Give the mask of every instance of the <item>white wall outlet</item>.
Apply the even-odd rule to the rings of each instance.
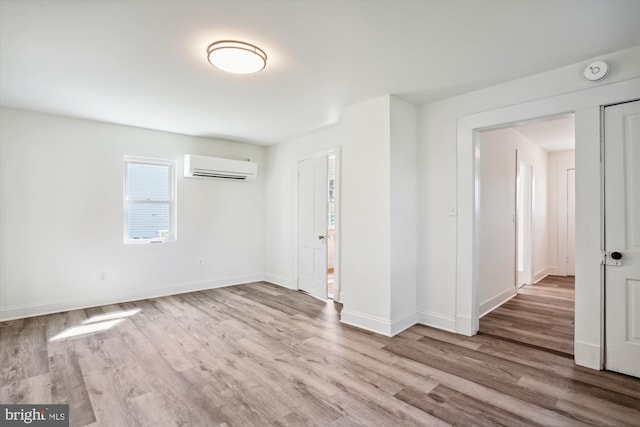
[[[103,281],[107,280],[106,279],[106,272],[99,272],[98,275],[98,280]]]
[[[197,261],[197,266],[200,268],[204,268],[204,259],[202,258],[198,258]]]
[[[449,205],[448,210],[448,215],[453,217],[457,216],[457,208],[456,204],[453,204],[453,203]]]

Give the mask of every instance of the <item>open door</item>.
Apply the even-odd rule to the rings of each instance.
[[[640,101],[605,107],[604,119],[605,125],[605,292],[606,369],[640,377],[640,166]]]
[[[517,204],[516,224],[517,230],[516,234],[517,258],[517,262],[516,287],[519,288],[527,284],[532,284],[533,280],[532,267],[532,190],[532,186],[533,175],[532,166],[522,161],[518,161],[517,186],[516,192]]]
[[[575,169],[567,169],[567,238],[567,258],[566,256],[567,272],[567,276],[575,276]]]
[[[298,288],[313,296],[323,300],[327,300],[327,242],[328,238],[327,227],[328,208],[327,204],[328,184],[328,155],[321,155],[299,161],[298,166]]]

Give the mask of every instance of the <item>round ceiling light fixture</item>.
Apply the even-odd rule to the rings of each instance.
[[[266,53],[261,49],[254,45],[239,41],[225,40],[215,42],[208,46],[207,51],[208,61],[215,67],[226,72],[238,74],[249,74],[258,72],[265,68],[267,57]]]

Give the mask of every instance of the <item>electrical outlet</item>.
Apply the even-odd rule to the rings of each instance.
[[[204,262],[203,258],[198,258],[197,261],[197,266],[200,268],[204,268]]]
[[[98,280],[103,281],[107,280],[106,279],[106,272],[99,272],[98,275]]]

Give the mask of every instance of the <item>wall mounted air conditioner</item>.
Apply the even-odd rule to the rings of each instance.
[[[212,157],[201,156],[186,154],[184,158],[184,177],[233,180],[242,181],[247,181],[254,180],[257,174],[257,163],[249,161],[243,161]]]

